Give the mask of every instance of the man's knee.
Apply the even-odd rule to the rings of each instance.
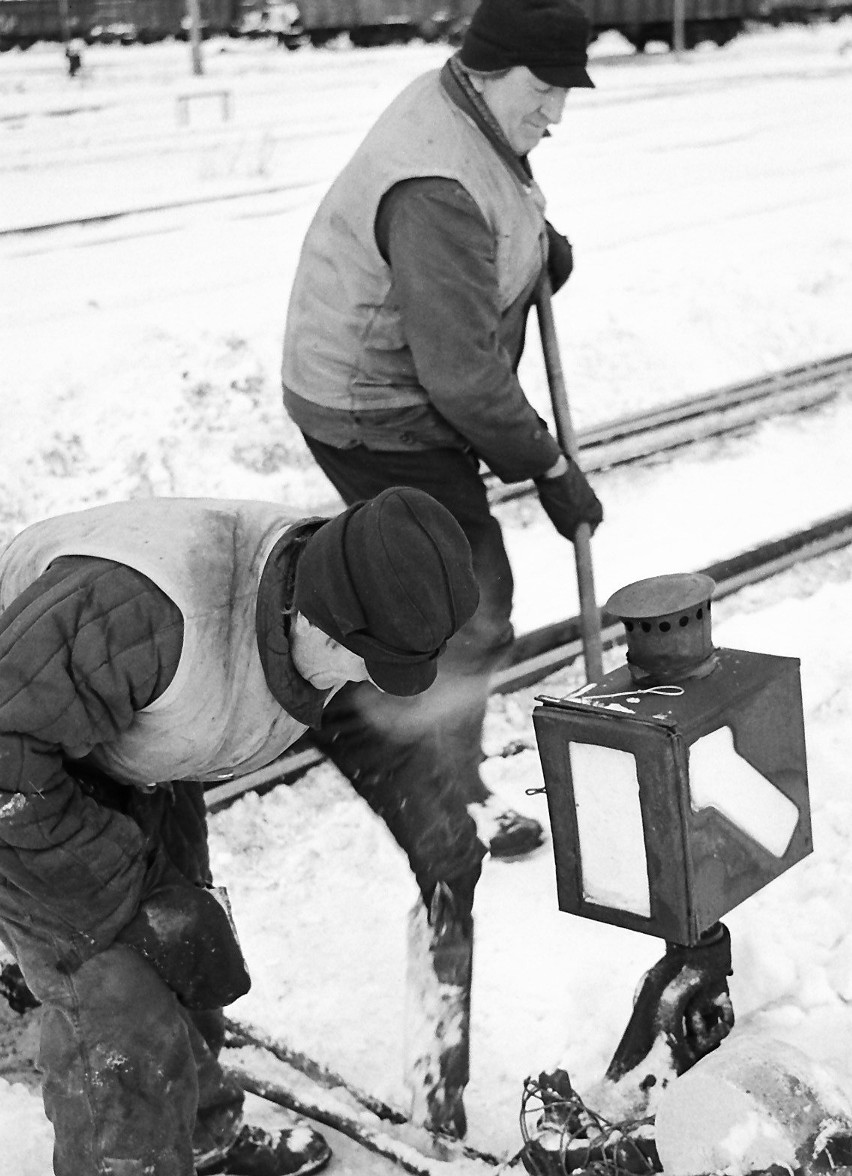
[[[422,898],[427,910],[431,909],[432,900],[438,885],[445,886],[451,894],[455,914],[463,926],[468,927],[472,924],[472,913],[476,886],[481,873],[481,862],[470,869],[451,878],[443,877],[427,881],[425,878],[419,886]]]
[[[447,815],[421,830],[421,835],[408,848],[409,859],[424,901],[428,906],[437,883],[445,883],[454,895],[460,910],[469,914],[472,908],[475,888],[481,874],[481,865],[487,849],[478,838],[475,824],[465,810]]]

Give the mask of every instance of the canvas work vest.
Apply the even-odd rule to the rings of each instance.
[[[92,556],[122,563],[145,575],[174,601],[184,617],[184,641],[175,678],[152,704],[135,713],[131,726],[113,741],[92,750],[90,758],[109,775],[125,783],[141,785],[184,779],[209,781],[246,773],[280,756],[307,728],[282,709],[268,688],[258,652],[255,623],[259,580],[267,557],[275,543],[294,521],[272,503],[198,499],[156,499],[110,504],[38,522],[19,534],[0,556],[0,609],[5,608],[62,555]]]
[[[384,112],[326,195],[306,235],[291,294],[285,334],[282,380],[284,387],[315,404],[350,411],[422,405],[428,397],[420,385],[403,331],[401,317],[391,297],[391,272],[375,241],[375,221],[381,198],[398,182],[418,177],[441,177],[459,181],[477,204],[493,233],[501,313],[514,303],[535,279],[546,256],[545,222],[530,185],[524,185],[500,157],[473,120],[454,103],[440,83],[438,70],[417,78]]]

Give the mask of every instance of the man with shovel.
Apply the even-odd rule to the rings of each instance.
[[[385,111],[325,197],[306,236],[288,310],[282,373],[285,406],[319,464],[346,503],[396,483],[424,488],[453,512],[471,543],[482,598],[478,613],[450,645],[440,677],[463,679],[466,690],[453,692],[454,722],[444,722],[448,787],[459,789],[474,809],[493,856],[515,857],[542,843],[539,823],[513,813],[500,812],[479,775],[480,741],[489,677],[505,658],[512,643],[512,575],[499,525],[489,509],[479,462],[507,483],[535,479],[542,505],[558,531],[572,541],[579,523],[598,526],[603,508],[577,465],[567,456],[526,398],[517,377],[527,315],[543,272],[557,289],[572,271],[571,245],[544,218],[544,198],[531,174],[526,156],[561,118],[569,89],[593,86],[586,69],[589,22],[573,0],[482,0],[461,48],[442,68],[419,77]]]

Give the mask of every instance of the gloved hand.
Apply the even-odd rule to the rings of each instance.
[[[571,245],[567,238],[556,230],[550,223],[546,221],[546,230],[549,248],[548,253],[547,268],[552,290],[555,293],[566,283],[573,269],[573,254]]]
[[[604,517],[602,505],[578,465],[572,459],[567,458],[567,471],[552,478],[541,477],[534,480],[542,506],[559,534],[573,542],[578,525],[585,522],[593,533]]]
[[[185,1007],[195,1010],[216,1009],[229,1004],[249,991],[251,981],[227,913],[210,891],[189,882],[175,869],[159,860],[155,866],[155,880],[134,917],[117,936],[117,940],[139,952],[152,966]]]

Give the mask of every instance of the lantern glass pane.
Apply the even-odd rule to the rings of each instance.
[[[636,761],[631,753],[604,746],[572,742],[569,747],[584,897],[588,902],[649,917],[651,912],[648,872]]]
[[[778,859],[786,853],[799,821],[799,809],[779,788],[756,769],[735,750],[732,729],[726,725],[697,740],[689,749],[689,783],[691,807],[697,813],[704,809],[713,808],[749,837]]]

